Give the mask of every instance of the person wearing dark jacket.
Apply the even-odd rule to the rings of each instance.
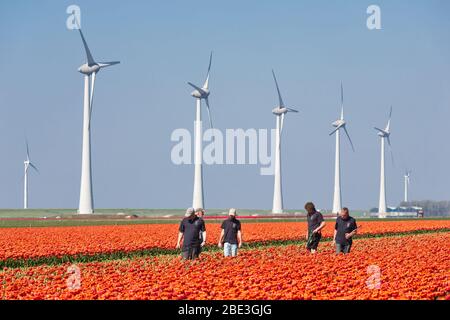
[[[357,225],[355,219],[349,215],[349,208],[343,208],[340,213],[336,220],[334,235],[333,239],[333,243],[336,247],[336,254],[342,253],[346,254],[350,253],[350,251],[352,244],[352,238],[357,232]]]
[[[183,239],[182,252],[182,257],[185,259],[194,259],[198,258],[201,251],[201,247],[205,246],[206,240],[206,229],[204,220],[200,218],[193,212],[190,216],[183,219],[180,224],[178,238],[176,247],[178,250],[181,246],[181,242]]]
[[[307,220],[308,226],[306,238],[307,239],[307,243],[306,247],[309,252],[313,254],[316,253],[319,243],[321,239],[321,231],[325,226],[325,222],[323,217],[321,213],[316,210],[315,205],[311,202],[305,203],[305,209],[307,212]]]

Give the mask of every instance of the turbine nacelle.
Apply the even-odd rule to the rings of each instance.
[[[85,64],[84,64],[78,68],[78,72],[79,72],[86,75],[90,75],[93,73],[97,72],[102,68],[97,64],[90,65],[87,63]]]
[[[93,64],[86,63],[79,67],[78,71],[83,74],[88,75],[92,75],[90,74],[97,73],[100,69],[121,63],[118,61],[114,61],[112,62],[107,62],[101,63],[103,62],[97,63],[91,63]]]
[[[285,114],[289,112],[293,112],[298,113],[298,111],[294,109],[283,107],[277,107],[273,109],[272,112],[275,115],[281,115]]]
[[[373,128],[378,131],[377,135],[382,138],[387,138],[389,137],[391,133],[388,131],[377,128]]]
[[[198,99],[205,99],[209,97],[210,91],[209,90],[204,88],[197,88],[191,92],[191,96]]]
[[[337,128],[340,128],[346,125],[346,122],[343,120],[339,119],[332,123],[332,127],[333,126]]]

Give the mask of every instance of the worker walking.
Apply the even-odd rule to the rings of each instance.
[[[229,218],[224,221],[221,226],[221,232],[218,245],[219,247],[224,249],[224,256],[227,257],[231,256],[236,258],[238,248],[241,248],[242,244],[242,240],[241,225],[240,221],[236,217],[236,209],[233,208],[229,210]]]

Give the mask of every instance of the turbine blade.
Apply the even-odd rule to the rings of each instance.
[[[213,52],[211,51],[209,62],[209,63],[206,79],[204,83],[203,88],[208,89],[209,85],[210,70],[211,68]]]
[[[210,56],[208,70],[208,75],[210,72],[212,61],[213,52],[211,50]]]
[[[289,111],[287,112],[291,112],[298,113],[299,111],[295,109],[289,108],[285,108]]]
[[[374,127],[374,129],[384,134],[386,134],[386,131],[376,127]]]
[[[90,104],[89,113],[90,111],[89,117],[89,121],[88,128],[90,129],[91,120],[93,107],[93,103],[94,91],[95,85],[96,73],[98,72],[93,72],[91,76],[91,82],[90,99]]]
[[[29,147],[27,139],[26,140],[26,148],[27,160],[28,162],[30,158],[29,157]]]
[[[390,137],[389,136],[385,137],[387,138],[387,141],[390,148],[391,146]]]
[[[39,171],[37,167],[32,163],[30,162],[29,164],[35,171],[39,173]]]
[[[341,83],[341,120],[344,120],[344,98],[343,85],[341,81]]]
[[[189,85],[200,92],[200,93],[204,93],[204,90],[201,88],[197,86],[190,82],[187,82],[188,84]]]
[[[393,148],[390,148],[391,158],[391,160],[394,168],[396,166],[395,163],[394,155],[392,149]]]
[[[99,68],[103,68],[111,66],[118,64],[120,64],[120,61],[113,61],[111,62],[101,62],[97,64],[101,67]]]
[[[275,82],[278,95],[279,101],[279,107],[283,108],[284,106],[284,105],[281,94],[279,88],[277,80],[273,69],[272,71],[273,77]]]
[[[391,105],[390,110],[389,117],[387,125],[385,131],[388,132],[389,132],[390,128],[391,119],[392,115],[392,107]]]
[[[86,54],[87,60],[88,65],[90,66],[94,64],[95,64],[95,62],[92,56],[88,46],[81,29],[78,23],[78,20],[76,20],[78,25],[78,29],[83,43]]]
[[[393,151],[391,143],[390,138],[389,136],[386,137],[389,147],[391,156],[391,160],[394,167],[395,167],[395,162],[394,158]]]
[[[340,128],[341,127],[338,127],[332,131],[329,135],[330,136],[337,132]]]
[[[355,149],[353,143],[347,130],[346,126],[343,127],[343,128],[351,145],[353,152],[355,152]]]
[[[212,130],[213,126],[211,114],[209,102],[209,100],[207,97],[205,100],[207,108],[209,121],[210,127]]]
[[[282,114],[281,115],[280,131],[280,137],[283,130],[284,125],[285,113],[284,113]]]

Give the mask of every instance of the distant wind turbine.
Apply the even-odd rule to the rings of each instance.
[[[411,172],[410,170],[406,170],[404,177],[404,202],[407,203],[409,201],[408,196],[409,196],[409,192],[410,178]]]
[[[341,129],[344,131],[349,141],[353,151],[354,151],[354,147],[351,139],[346,127],[346,123],[344,119],[344,99],[343,86],[341,83],[341,114],[339,119],[332,123],[332,124],[336,129],[331,132],[329,136],[335,134],[336,138],[335,168],[334,190],[333,207],[333,213],[337,214],[341,211],[342,207],[341,185],[340,172],[341,171],[340,164],[340,133]]]
[[[387,212],[386,195],[385,167],[385,139],[389,146],[391,152],[392,160],[393,162],[392,145],[391,147],[390,134],[391,136],[390,128],[392,113],[392,106],[390,109],[389,118],[388,122],[384,130],[376,127],[374,129],[378,131],[378,135],[381,139],[381,161],[380,184],[379,207],[379,217],[384,218]]]
[[[39,172],[38,168],[31,162],[29,148],[27,140],[26,142],[26,159],[24,162],[24,209],[28,209],[28,171],[30,167],[34,169],[37,172]]]
[[[274,71],[272,70],[273,79],[274,79],[276,86],[279,101],[277,107],[272,110],[272,112],[276,117],[276,132],[275,155],[275,164],[274,181],[274,185],[273,206],[272,213],[279,214],[283,213],[282,181],[281,174],[281,136],[283,129],[284,124],[284,120],[286,113],[291,112],[297,113],[298,111],[294,109],[285,107]]]
[[[194,180],[193,197],[192,208],[204,208],[203,189],[202,160],[202,128],[201,105],[201,101],[204,100],[206,104],[209,120],[210,128],[213,127],[210,109],[209,100],[210,91],[209,90],[209,82],[212,59],[212,51],[210,56],[208,69],[205,82],[202,87],[197,86],[190,82],[187,83],[195,89],[191,94],[196,100],[196,109],[195,132],[195,148],[194,152],[195,156],[194,161]]]
[[[82,40],[86,55],[87,63],[84,64],[77,70],[84,75],[84,100],[83,123],[83,134],[82,157],[82,168],[81,177],[80,196],[78,214],[90,214],[94,213],[93,202],[92,175],[91,162],[91,119],[93,103],[94,90],[96,75],[101,69],[121,63],[119,61],[107,62],[95,62],[79,25],[77,26]]]

